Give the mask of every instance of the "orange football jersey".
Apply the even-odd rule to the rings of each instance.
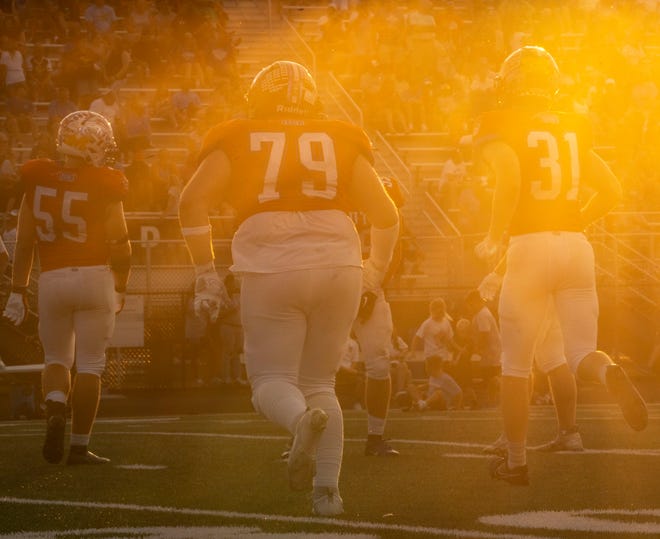
[[[361,128],[342,121],[322,119],[235,119],[220,124],[210,130],[205,137],[199,157],[200,162],[214,149],[222,149],[231,161],[230,202],[236,210],[239,223],[255,213],[271,211],[300,211],[334,209],[348,211],[352,208],[347,196],[348,183],[352,177],[352,168],[357,156],[362,154],[373,164],[373,156],[370,141]]]
[[[25,186],[25,202],[31,210],[35,220],[41,271],[47,271],[63,267],[102,265],[108,263],[109,254],[104,227],[106,206],[109,202],[123,200],[128,191],[128,183],[123,173],[112,168],[87,166],[76,168],[65,168],[61,163],[48,159],[38,159],[25,162],[21,168],[21,178]]]
[[[520,164],[521,181],[520,198],[508,232],[512,235],[546,231],[581,231],[583,227],[580,220],[579,201],[583,157],[592,146],[592,134],[587,119],[581,115],[572,113],[548,112],[535,113],[522,110],[497,110],[483,115],[475,133],[475,144],[479,146],[491,140],[501,140],[510,145],[517,154]]]

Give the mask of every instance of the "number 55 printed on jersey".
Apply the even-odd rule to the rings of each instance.
[[[48,205],[46,199],[51,198],[55,200],[59,197],[57,189],[37,185],[35,189],[33,213],[37,223],[36,229],[39,240],[46,242],[56,241],[56,230],[60,231],[63,238],[83,244],[87,238],[87,223],[83,218],[75,214],[74,202],[87,201],[88,194],[84,192],[64,191],[61,196],[61,211],[59,215],[53,215],[43,207]]]
[[[297,150],[299,162],[303,167],[312,172],[319,172],[323,174],[324,178],[323,182],[309,178],[302,178],[302,194],[311,197],[333,199],[337,192],[337,168],[334,144],[330,136],[325,133],[303,133],[297,136]],[[284,160],[285,150],[287,146],[285,132],[255,132],[250,134],[250,150],[255,151],[262,151],[265,146],[270,146],[270,152],[263,182],[263,188],[258,197],[260,203],[280,199],[280,194],[277,189],[277,183]],[[315,156],[313,151],[313,147],[320,149],[320,154]]]

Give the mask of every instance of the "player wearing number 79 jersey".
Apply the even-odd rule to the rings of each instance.
[[[12,290],[3,315],[18,326],[26,316],[26,294],[36,249],[40,266],[38,298],[39,335],[44,350],[43,395],[46,406],[47,428],[42,456],[50,463],[58,463],[63,459],[66,418],[65,407],[71,397],[72,419],[70,446],[67,464],[102,464],[109,460],[90,453],[87,449],[100,398],[100,379],[105,366],[105,350],[113,331],[116,314],[121,310],[130,268],[131,251],[122,205],[129,186],[122,172],[106,167],[106,160],[116,149],[112,128],[101,115],[88,111],[77,111],[66,116],[60,123],[56,146],[64,161],[37,159],[26,162],[20,170],[25,192],[19,214],[12,280]],[[76,365],[76,379],[71,381],[71,370]]]
[[[322,117],[316,83],[305,67],[292,61],[277,61],[257,73],[247,94],[248,118],[232,120],[210,130],[203,143],[198,168],[182,193],[179,213],[181,225],[196,271],[195,304],[198,313],[214,319],[227,300],[214,266],[208,217],[210,210],[223,201],[236,208],[239,224],[232,241],[233,271],[241,275],[241,309],[246,366],[256,410],[295,436],[288,458],[288,481],[292,490],[313,490],[312,505],[314,513],[328,517],[344,511],[338,487],[343,447],[343,417],[334,389],[335,375],[359,305],[363,279],[370,289],[380,287],[398,236],[398,213],[373,168],[373,155],[367,136],[359,127]],[[362,270],[360,239],[347,211],[363,211],[372,225],[371,253]]]
[[[499,315],[502,344],[502,366],[501,401],[507,442],[507,458],[492,462],[491,476],[516,484],[528,483],[525,448],[528,404],[527,386],[536,347],[550,304],[554,307],[562,331],[556,334],[573,370],[581,379],[603,383],[620,405],[629,424],[638,431],[646,427],[647,415],[645,404],[622,370],[603,352],[597,350],[598,302],[596,291],[594,253],[583,232],[584,227],[603,216],[620,201],[621,193],[619,182],[608,166],[593,150],[587,122],[577,114],[557,112],[553,109],[553,99],[559,88],[559,71],[553,57],[541,47],[527,46],[515,51],[504,60],[498,76],[497,89],[501,109],[484,115],[474,136],[478,158],[493,174],[495,182],[491,220],[488,236],[476,248],[477,255],[484,257],[495,255],[506,234],[509,239],[499,305]]]

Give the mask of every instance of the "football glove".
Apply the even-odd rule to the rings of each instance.
[[[503,278],[499,273],[492,272],[486,275],[479,285],[478,290],[482,299],[486,301],[492,301],[497,294],[502,284]]]
[[[123,309],[125,304],[125,297],[126,293],[124,292],[120,292],[115,290],[114,294],[115,306],[115,313],[116,315],[120,313]]]
[[[216,321],[222,312],[226,312],[234,308],[225,286],[215,270],[211,270],[198,274],[195,281],[194,309],[195,315],[201,318],[207,318],[212,324]]]
[[[381,268],[374,262],[372,258],[368,258],[363,265],[363,290],[367,291],[380,289],[385,275],[386,268]]]
[[[480,259],[485,260],[491,259],[497,255],[501,246],[493,240],[492,240],[490,236],[485,236],[487,237],[475,246],[474,251],[475,255]]]
[[[19,326],[25,320],[28,310],[27,296],[25,292],[11,292],[8,298],[3,314],[4,317],[11,321],[14,325]]]

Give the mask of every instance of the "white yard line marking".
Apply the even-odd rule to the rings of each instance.
[[[505,533],[494,533],[471,530],[435,528],[434,527],[387,524],[365,521],[347,521],[338,519],[311,517],[301,517],[255,513],[244,513],[232,511],[212,510],[158,506],[145,506],[129,504],[93,502],[82,502],[63,500],[28,499],[11,497],[0,497],[0,503],[12,504],[78,507],[92,509],[106,509],[189,515],[249,520],[305,524],[320,524],[343,528],[415,533],[451,537],[459,537],[467,539],[504,539],[508,538],[523,539],[539,539],[540,536]],[[544,535],[542,539],[556,539]]]
[[[113,435],[126,436],[155,436],[229,439],[260,440],[275,440],[284,441],[289,440],[289,436],[283,435],[255,435],[199,432],[159,431],[104,431],[100,430],[95,432],[95,436]],[[581,452],[563,452],[578,455],[601,455],[608,454],[612,455],[631,456],[660,457],[660,449],[626,449],[611,448],[607,449],[587,449]],[[491,444],[411,439],[391,439],[390,441],[398,444],[435,446],[439,447],[476,449],[480,450]],[[0,438],[26,436],[41,436],[43,432],[23,432],[7,434],[0,433]],[[344,443],[364,443],[364,438],[345,438]],[[444,456],[457,456],[455,455],[445,454]]]
[[[660,536],[660,509],[620,510],[614,509],[592,510],[585,510],[551,511],[525,512],[516,514],[484,516],[478,519],[481,523],[497,526],[543,529],[553,531],[576,531],[596,533],[605,533],[617,536],[621,534],[648,534],[656,537]],[[629,517],[624,520],[616,520],[616,516]],[[630,517],[636,517],[639,521],[632,521]]]

